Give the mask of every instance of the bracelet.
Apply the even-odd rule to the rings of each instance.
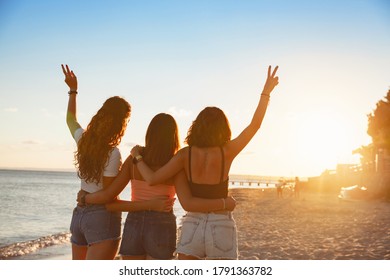
[[[144,159],[143,158],[141,155],[138,155],[134,157],[133,160],[133,164],[135,164],[135,165]]]
[[[75,90],[72,90],[68,91],[69,96],[70,95],[73,94],[77,94],[79,93]]]
[[[269,98],[270,98],[270,95],[268,94],[263,94],[262,92],[261,96],[265,96]]]
[[[221,210],[225,210],[226,208],[226,203],[224,198],[221,198],[223,202],[223,209]]]

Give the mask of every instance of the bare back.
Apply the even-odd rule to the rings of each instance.
[[[221,153],[220,147],[213,147],[201,148],[194,146],[191,149],[191,175],[193,183],[204,184],[216,184],[220,183],[221,179],[221,174],[223,171],[223,181],[227,180],[232,160],[225,156],[223,157]],[[187,177],[190,178],[189,149],[187,146],[185,154],[186,159],[185,160],[186,163],[184,167]],[[222,159],[224,160],[224,164],[221,163]]]

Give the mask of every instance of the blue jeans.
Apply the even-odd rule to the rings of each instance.
[[[71,235],[71,242],[76,245],[83,246],[90,245],[108,240],[116,240],[120,239],[121,233],[121,212],[111,212],[107,210],[104,205],[89,205],[84,207],[78,207],[74,208],[70,227]]]
[[[120,250],[120,254],[124,256],[135,256],[148,255],[155,259],[172,259],[175,250],[176,240],[176,216],[171,212],[167,213],[163,212],[145,211],[139,212],[129,212],[125,223]]]

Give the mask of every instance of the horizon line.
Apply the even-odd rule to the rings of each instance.
[[[305,178],[316,177],[320,175],[314,176],[298,176],[276,175],[265,175],[243,174],[235,174],[231,173],[233,174],[229,174],[229,177],[234,177],[229,179],[230,181],[233,180],[239,180],[239,178],[247,178],[247,179],[252,177],[254,180],[257,179],[261,178],[266,179],[276,178],[281,179],[289,179],[297,177],[301,178]],[[76,169],[68,168],[55,168],[33,167],[8,167],[0,166],[0,170],[4,170],[23,171],[32,171],[53,172],[76,172]]]

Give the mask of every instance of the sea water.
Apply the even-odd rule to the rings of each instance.
[[[78,178],[76,172],[32,171],[22,170],[0,170],[0,259],[6,259],[24,256],[28,258],[27,255],[49,247],[61,244],[69,243],[70,237],[69,228],[73,209],[76,204],[76,197],[79,190],[80,183]],[[174,211],[178,219],[185,213],[181,207],[177,200],[174,206]],[[130,189],[128,185],[120,195],[121,199],[128,200],[130,197]],[[127,214],[123,213],[123,223]]]

